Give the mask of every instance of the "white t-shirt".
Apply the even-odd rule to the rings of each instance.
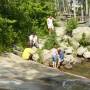
[[[52,56],[57,56],[58,54],[57,50],[58,49],[54,48],[52,50]]]
[[[35,35],[33,39],[33,43],[37,43],[37,36]]]
[[[29,38],[30,42],[32,43],[33,40],[33,43],[37,43],[37,36],[35,35],[36,36],[30,35]]]
[[[47,24],[48,28],[53,28],[54,27],[53,24],[53,19],[49,18],[47,20]]]
[[[30,35],[29,38],[30,41],[34,40],[33,39],[33,35]]]

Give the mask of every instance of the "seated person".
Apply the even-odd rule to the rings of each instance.
[[[34,60],[32,59],[33,53],[33,51],[31,47],[29,46],[26,48],[25,48],[22,54],[22,58],[26,60]]]
[[[29,41],[31,46],[34,46],[38,48],[39,46],[38,47],[39,44],[37,36],[34,32],[33,34],[29,36]]]

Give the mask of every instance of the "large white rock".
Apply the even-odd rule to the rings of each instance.
[[[71,46],[75,49],[76,49],[80,46],[79,42],[72,38],[68,40],[70,41],[69,42]]]
[[[76,61],[74,57],[72,56],[74,55],[65,55],[64,60],[65,64],[72,63]]]
[[[90,59],[90,51],[86,51],[88,52],[84,52],[83,56],[85,57],[83,58]]]
[[[71,37],[67,35],[64,35],[63,37],[63,41],[67,41],[66,42],[71,39]]]
[[[65,54],[72,54],[73,52],[73,48],[71,47],[67,47],[65,50]]]
[[[48,66],[51,61],[52,55],[51,56],[51,51],[46,49],[45,48],[42,52],[41,56],[44,64],[46,65],[47,64]]]
[[[87,48],[81,47],[80,46],[77,50],[77,55],[81,56],[85,53],[84,52],[88,51]]]
[[[57,27],[55,28],[56,34],[58,37],[63,37],[64,36],[66,32],[65,27]]]
[[[68,47],[68,43],[66,42],[62,42],[61,41],[60,46],[63,50]]]
[[[37,62],[39,58],[39,55],[37,53],[33,54],[33,57],[32,57],[34,61],[36,61]]]
[[[87,41],[90,42],[90,27],[79,27],[75,29],[74,29],[72,33],[74,39],[78,41],[82,38],[82,34],[85,33]]]
[[[32,47],[33,54],[37,52],[38,49],[36,47]]]
[[[67,64],[63,66],[67,69],[72,69],[72,65],[71,64]]]

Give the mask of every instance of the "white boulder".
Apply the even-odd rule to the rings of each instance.
[[[73,52],[73,48],[71,47],[67,47],[65,50],[65,54],[72,54]]]
[[[52,55],[51,56],[51,51],[46,49],[45,48],[42,52],[41,56],[43,61],[43,64],[47,65],[45,64],[47,64],[48,66],[51,61]]]
[[[75,62],[75,57],[74,59],[73,55],[65,55],[64,60],[65,65],[66,64]]]
[[[81,47],[80,46],[77,50],[77,55],[81,56],[85,53],[84,52],[88,51],[87,48]]]
[[[90,42],[90,27],[79,27],[75,29],[74,29],[72,33],[74,39],[78,41],[82,38],[83,33],[85,33],[87,42]]]
[[[83,56],[85,57],[83,58],[90,59],[90,51],[86,51],[88,52],[84,52]]]
[[[33,54],[33,57],[32,57],[34,61],[36,61],[37,62],[39,58],[39,55],[37,53]]]
[[[67,69],[72,69],[72,65],[71,64],[67,64],[63,66]]]
[[[63,37],[64,36],[66,32],[65,27],[57,27],[55,28],[56,36],[60,37]]]

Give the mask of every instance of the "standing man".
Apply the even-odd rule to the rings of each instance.
[[[51,33],[54,29],[53,20],[55,19],[51,16],[50,15],[47,19],[47,24],[49,35],[51,35]]]

